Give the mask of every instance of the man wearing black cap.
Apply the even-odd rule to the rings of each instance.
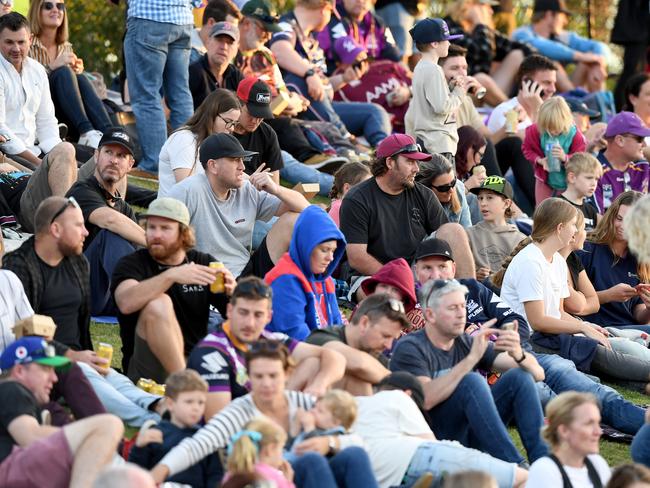
[[[523,26],[515,30],[512,37],[519,42],[530,44],[537,49],[539,53],[563,64],[572,63],[577,64],[570,81],[563,70],[558,80],[562,91],[570,90],[574,87],[583,86],[592,92],[602,90],[607,77],[607,73],[605,57],[609,51],[604,43],[585,38],[572,31],[564,31],[571,13],[567,8],[564,0],[535,0],[533,14],[530,25]]]
[[[189,67],[189,86],[195,110],[211,92],[218,88],[226,88],[234,91],[243,78],[242,73],[231,63],[237,52],[239,45],[239,31],[238,26],[230,22],[218,22],[213,26],[206,45],[207,53]]]
[[[84,243],[84,253],[90,264],[90,273],[93,278],[91,284],[92,288],[91,315],[116,315],[117,311],[108,291],[110,287],[110,280],[115,266],[121,257],[134,251],[136,245],[142,246],[146,245],[143,229],[137,224],[134,211],[124,200],[118,188],[124,188],[124,181],[134,162],[132,138],[121,128],[117,127],[110,129],[104,134],[94,155],[96,163],[94,174],[86,179],[76,182],[66,196],[74,198],[81,209],[89,234]]]
[[[268,221],[272,216],[279,216],[289,211],[300,212],[309,204],[301,194],[276,184],[268,173],[260,168],[248,177],[245,173],[244,159],[255,154],[244,150],[238,140],[232,135],[223,133],[209,136],[200,146],[199,157],[206,174],[198,174],[187,178],[173,187],[169,195],[185,203],[189,210],[191,223],[196,230],[197,249],[217,257],[237,276],[243,272],[249,262],[253,274],[263,276],[288,248],[295,214],[290,214],[278,220],[256,252],[251,256],[252,231],[256,220]]]

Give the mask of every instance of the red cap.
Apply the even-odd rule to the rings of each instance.
[[[410,136],[405,134],[392,134],[384,139],[377,147],[376,154],[377,158],[383,158],[400,154],[408,158],[421,161],[426,161],[431,159],[431,155],[421,152],[421,149],[414,139]]]
[[[269,119],[274,117],[270,106],[272,98],[270,87],[257,76],[249,76],[240,81],[237,90],[237,95],[240,100],[245,103],[250,114],[254,117]]]

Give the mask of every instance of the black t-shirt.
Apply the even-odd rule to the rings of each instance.
[[[592,230],[596,227],[597,221],[598,213],[596,208],[586,200],[583,200],[583,204],[579,205],[575,203],[560,195],[560,198],[572,204],[572,205],[583,213],[585,221],[585,228],[588,232]]]
[[[28,389],[16,381],[9,380],[5,380],[0,382],[0,416],[0,463],[8,457],[16,443],[7,429],[13,420],[23,415],[33,416],[40,423],[40,409],[34,396]]]
[[[244,79],[243,73],[233,65],[229,64],[223,75],[223,81],[221,87],[212,72],[211,73],[207,53],[197,61],[189,66],[189,87],[193,100],[194,110],[198,108],[207,96],[217,88],[224,88],[232,91],[236,91],[240,81]]]
[[[55,332],[54,339],[76,350],[81,350],[79,323],[79,315],[82,302],[82,294],[72,270],[62,263],[55,267],[51,266],[39,259],[39,263],[43,279],[44,286],[38,314],[51,316],[57,327]]]
[[[86,227],[89,233],[84,242],[84,251],[88,247],[97,234],[100,232],[101,228],[89,222],[89,217],[95,209],[106,207],[110,207],[136,222],[136,217],[134,211],[124,200],[119,194],[114,196],[101,187],[95,176],[91,176],[84,180],[76,182],[67,193],[68,197],[73,196],[81,207]]]
[[[228,298],[223,294],[212,294],[207,286],[174,284],[165,293],[170,296],[173,303],[175,313],[183,334],[185,354],[188,355],[197,342],[201,340],[207,333],[207,325],[209,314],[209,305],[213,305],[223,311]],[[130,279],[140,282],[158,275],[171,267],[159,263],[152,258],[147,249],[141,249],[131,254],[123,257],[118,263],[113,274],[111,285],[111,290],[113,294],[121,282]],[[127,315],[118,313],[123,344],[124,355],[130,359],[139,312]],[[192,262],[204,265],[217,260],[209,255],[192,249],[187,251],[186,261],[182,264]]]
[[[579,256],[575,252],[571,252],[566,260],[569,273],[570,273],[574,288],[576,288],[578,285],[579,274],[585,270],[584,266]]]
[[[279,170],[284,167],[277,135],[275,132],[266,122],[262,122],[258,128],[253,132],[249,132],[245,134],[239,134],[233,131],[233,134],[239,141],[244,149],[259,153],[245,158],[245,173],[252,174],[262,163],[266,163],[265,169],[267,168],[273,171]]]
[[[330,327],[322,329],[314,329],[304,341],[310,344],[321,346],[333,341],[340,342],[347,344],[345,333],[345,327]]]
[[[340,210],[341,230],[345,236],[348,244],[367,244],[367,252],[383,264],[400,257],[412,262],[418,244],[430,234],[448,221],[441,205],[431,190],[418,183],[412,188],[403,190],[399,195],[391,195],[381,191],[374,177],[354,187],[344,198]]]

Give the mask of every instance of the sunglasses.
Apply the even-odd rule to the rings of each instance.
[[[624,134],[623,137],[625,138],[629,138],[635,140],[635,142],[639,143],[643,143],[645,139],[644,137],[632,134]]]
[[[254,342],[249,345],[249,352],[254,353],[275,353],[280,351],[284,347],[285,347],[283,343],[279,341],[269,340],[259,340]]]
[[[65,12],[65,4],[61,2],[53,2],[47,1],[42,3],[42,9],[47,10],[45,11],[50,11],[56,8],[61,12]]]
[[[263,299],[270,299],[272,295],[270,287],[260,281],[256,280],[251,280],[247,281],[240,281],[237,285],[233,293],[233,297],[231,297],[231,302],[234,297],[256,295]]]
[[[228,129],[234,128],[238,122],[237,120],[230,120],[226,119],[219,114],[217,114],[217,117],[222,120],[225,124],[225,128]]]
[[[432,185],[433,188],[437,191],[441,193],[445,193],[450,191],[450,190],[454,188],[457,182],[457,178],[454,178],[454,179],[451,183],[443,185]]]
[[[422,150],[419,144],[410,144],[408,145],[403,147],[389,156],[390,157],[394,157],[400,154],[406,153],[421,152]]]
[[[50,221],[50,224],[52,224],[68,207],[72,206],[76,208],[81,210],[79,205],[75,198],[74,197],[71,197],[67,198],[65,203],[53,216]]]
[[[404,306],[402,302],[394,298],[386,296],[385,300],[373,307],[367,310],[366,313],[376,310],[383,310],[387,311],[389,310],[393,312],[398,313],[404,314],[405,312]]]

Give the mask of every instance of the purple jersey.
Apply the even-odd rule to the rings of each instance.
[[[648,189],[650,177],[650,166],[648,162],[644,160],[635,162],[630,162],[624,171],[614,169],[604,155],[603,151],[597,156],[603,167],[603,175],[599,181],[594,196],[599,211],[602,215],[607,209],[620,194],[626,191],[633,190],[641,192],[645,194],[648,193]]]

